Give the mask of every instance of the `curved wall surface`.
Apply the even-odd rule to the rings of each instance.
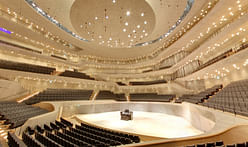
[[[247,124],[248,119],[241,117],[235,116],[232,114],[223,112],[193,104],[187,103],[177,104],[171,103],[149,102],[119,102],[108,100],[102,101],[78,101],[56,102],[48,102],[54,105],[54,111],[46,114],[29,119],[19,130],[19,134],[28,126],[34,127],[35,125],[40,124],[38,125],[48,124],[56,119],[60,117],[70,117],[74,116],[78,114],[87,114],[107,112],[117,111],[121,111],[125,109],[129,109],[132,111],[139,111],[160,113],[164,113],[170,115],[178,116],[183,118],[190,122],[192,126],[199,130],[206,132],[197,136],[203,136],[211,135],[222,132],[225,130],[237,125],[243,124]]]

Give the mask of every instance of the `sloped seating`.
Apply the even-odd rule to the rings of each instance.
[[[113,100],[122,101],[126,101],[126,99],[124,94],[115,94],[110,91],[100,91],[96,97],[96,100],[111,100],[109,99]]]
[[[173,95],[159,95],[155,93],[138,93],[134,94],[130,94],[130,100],[133,101],[142,101],[157,102],[169,102],[174,98],[177,96]]]
[[[209,107],[216,109],[220,109],[219,110],[228,112],[241,115],[248,116],[248,80],[242,80],[244,81],[239,81],[231,83],[225,87],[219,92],[215,95],[208,99],[207,102],[206,102],[201,105]]]
[[[30,128],[28,128],[23,132],[22,137],[24,143],[28,146],[40,147],[47,146],[52,146],[57,147],[64,146],[73,147],[77,146],[92,147],[90,146],[102,147],[115,146],[140,142],[140,140],[138,136],[131,135],[108,130],[89,125],[82,123],[80,124],[82,125],[75,125],[75,127],[73,127],[74,125],[70,122],[63,118],[61,118],[60,121],[51,122],[50,124],[52,129],[51,131],[46,128],[45,127],[51,128],[49,126],[45,125],[44,124],[44,129],[43,128],[39,126],[39,127],[36,126],[34,130]],[[30,135],[30,130],[34,131],[34,135]],[[45,133],[41,133],[40,130],[44,130],[44,132]]]
[[[7,136],[8,142],[8,146],[11,147],[27,147],[29,146],[25,145],[23,141],[17,137],[14,133],[10,132],[8,132],[8,138]]]
[[[12,61],[0,60],[0,68],[4,69],[15,70],[20,71],[31,72],[45,74],[51,74],[52,72],[56,70],[57,69],[43,66],[29,64],[23,63],[14,62]]]
[[[13,102],[9,102],[5,101],[7,102],[0,102],[0,119],[4,121],[3,125],[8,125],[10,129],[11,128],[15,128],[20,126],[24,124],[28,119],[48,112],[47,110],[42,109],[38,107],[35,107],[27,105],[22,103]]]
[[[44,91],[39,93],[40,94],[36,95],[29,99],[24,101],[24,103],[29,104],[29,105],[32,104],[38,103],[42,101],[64,101],[81,100],[89,100],[90,97],[92,93],[92,90],[86,90],[68,89],[48,89]]]
[[[222,85],[217,85],[215,86],[214,86],[203,91],[197,94],[193,95],[183,95],[177,99],[176,100],[176,101],[174,102],[179,103],[184,101],[196,104],[204,102],[204,100],[209,98],[209,97],[213,95],[217,92],[222,88]]]
[[[84,73],[79,72],[75,71],[71,71],[65,70],[64,72],[59,75],[61,76],[68,77],[77,78],[90,80],[94,80],[96,79],[92,78]]]

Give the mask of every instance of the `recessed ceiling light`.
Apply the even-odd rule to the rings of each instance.
[[[132,42],[133,42],[133,39],[129,40]]]
[[[148,33],[145,33],[145,36],[148,36]]]
[[[133,37],[136,38],[136,36]]]
[[[102,38],[101,34],[99,37],[100,38]]]
[[[113,3],[116,3],[116,0],[112,0]]]
[[[129,34],[128,37],[129,38],[132,36]]]
[[[126,29],[123,29],[123,32],[126,32]]]
[[[128,26],[128,22],[125,22],[125,25]]]
[[[83,25],[80,25],[80,28],[83,28]]]
[[[137,28],[140,28],[140,25],[137,25]]]
[[[133,30],[133,33],[137,32],[135,31],[137,30]]]
[[[147,24],[147,21],[144,21],[144,24]]]
[[[90,21],[88,24],[89,25],[91,25]]]
[[[98,20],[98,17],[95,17],[95,20]]]
[[[143,38],[143,35],[141,35],[140,38]]]
[[[111,36],[109,39],[110,40],[112,40]]]
[[[145,30],[141,31],[144,33],[145,33]]]
[[[144,13],[141,13],[141,16],[144,16]]]
[[[127,11],[126,14],[128,16],[130,16],[130,11]]]
[[[110,16],[105,16],[106,19],[110,18],[108,17]]]

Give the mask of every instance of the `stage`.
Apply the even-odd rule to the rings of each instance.
[[[199,135],[205,132],[203,132],[195,128],[186,120],[182,117],[175,116],[162,113],[147,112],[137,111],[133,111],[133,120],[128,121],[122,120],[120,120],[120,111],[116,111],[112,112],[96,113],[90,114],[76,115],[78,118],[86,122],[99,126],[116,130],[133,133],[140,134],[157,137],[168,138],[175,138],[191,136]]]

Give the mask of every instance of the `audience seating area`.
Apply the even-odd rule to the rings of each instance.
[[[50,74],[54,71],[57,69],[43,66],[28,64],[24,63],[12,62],[13,61],[0,60],[0,68],[14,70],[27,72],[31,72],[45,74]]]
[[[92,93],[92,90],[86,90],[68,89],[48,89],[44,91],[39,93],[39,94],[34,96],[29,99],[24,101],[24,103],[29,104],[33,104],[38,103],[42,101],[64,101],[81,100],[89,100],[90,97]]]
[[[234,82],[230,84],[225,87],[219,92],[215,95],[207,100],[208,101],[204,103],[201,105],[205,106],[221,110],[222,111],[230,112],[233,113],[241,115],[248,116],[248,80],[242,80],[244,81],[240,81]]]
[[[28,119],[38,115],[40,115],[48,112],[49,111],[40,108],[27,105],[22,103],[12,102],[1,102],[0,105],[0,119],[2,123],[2,125],[5,125],[9,127],[10,129],[18,127],[24,124]]]
[[[204,102],[204,100],[209,98],[209,97],[213,95],[217,92],[222,88],[222,85],[217,85],[215,86],[211,87],[213,88],[209,88],[197,94],[193,95],[183,95],[177,99],[176,100],[175,102],[178,103],[184,102],[183,101],[192,103],[196,104]]]
[[[169,102],[174,98],[177,96],[173,95],[159,95],[155,93],[137,93],[135,94],[130,94],[130,101],[141,101],[156,102]]]
[[[123,94],[115,94],[110,91],[100,91],[96,97],[95,99],[98,100],[109,100],[109,99],[113,100],[122,101],[126,101],[125,95]]]
[[[23,141],[18,138],[15,134],[16,133],[10,132],[8,132],[8,139],[7,137],[8,141],[8,146],[11,147],[27,147],[29,146],[25,145]]]
[[[23,141],[27,146],[38,147],[48,146],[46,147],[63,147],[61,146],[72,147],[81,146],[88,147],[86,146],[93,147],[91,146],[98,147],[103,147],[123,145],[127,144],[136,143],[140,142],[140,138],[138,136],[112,131],[100,128],[83,123],[79,125],[74,125],[70,122],[62,118],[61,117],[60,121],[51,122],[50,125],[44,125],[44,127],[37,126],[34,128],[27,127],[26,131],[23,132],[22,137],[22,141],[16,137],[13,140],[11,134],[7,137],[10,138],[8,142],[10,144]]]
[[[164,80],[155,80],[157,81],[153,81],[139,82],[130,82],[130,85],[149,85],[160,84],[164,84],[168,82]]]
[[[75,71],[69,71],[67,70],[65,71],[59,75],[61,76],[68,77],[77,78],[90,80],[94,80],[96,79],[92,78],[84,73],[79,72]]]
[[[223,141],[218,141],[216,142],[201,143],[200,144],[192,145],[188,145],[185,147],[248,147],[248,142],[237,143],[233,144],[227,144],[225,145]]]

